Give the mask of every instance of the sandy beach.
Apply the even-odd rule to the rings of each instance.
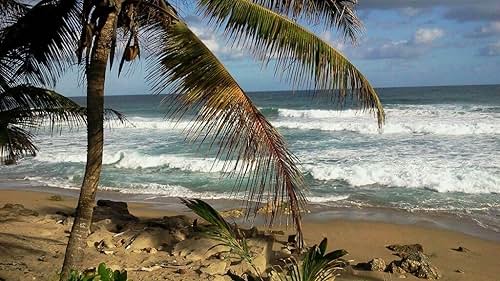
[[[433,265],[438,268],[442,276],[441,280],[497,280],[500,275],[500,242],[476,237],[458,232],[428,226],[360,220],[330,219],[311,219],[305,221],[304,227],[306,242],[310,245],[317,243],[324,237],[329,238],[329,249],[345,249],[350,253],[347,257],[353,265],[377,258],[383,259],[387,264],[398,259],[386,246],[392,244],[421,244]],[[76,198],[68,194],[54,200],[54,193],[2,189],[0,193],[0,208],[6,204],[22,204],[26,210],[32,210],[39,215],[33,216],[10,217],[3,213],[0,222],[0,277],[4,280],[54,280],[62,263],[69,226],[54,219],[56,214],[71,214],[76,202]],[[115,268],[128,268],[131,280],[199,280],[208,278],[206,274],[197,270],[190,270],[190,263],[181,264],[186,261],[172,254],[174,250],[167,248],[152,252],[118,250],[111,254],[100,253],[89,245],[85,258],[85,266],[92,267],[104,262]],[[132,215],[138,217],[140,222],[150,222],[180,215],[194,217],[187,209],[161,208],[152,204],[129,203],[128,207]],[[402,275],[351,269],[350,267],[339,280],[396,280],[403,277],[409,280],[421,280],[409,274]],[[147,267],[161,262],[169,265],[151,272],[138,270],[142,267]],[[278,243],[286,241],[287,235],[276,235],[273,250],[279,251]],[[466,251],[455,251],[460,246]]]

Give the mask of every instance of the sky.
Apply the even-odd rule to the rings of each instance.
[[[356,45],[341,39],[336,29],[326,29],[320,25],[305,26],[340,51],[358,67],[375,87],[387,87],[500,84],[500,0],[358,0],[357,12],[364,24],[364,30]],[[191,28],[220,59],[246,91],[263,91],[290,90],[292,86],[288,81],[283,81],[276,77],[272,68],[264,68],[247,52],[238,48],[230,48],[225,37],[218,31],[210,28],[196,10],[185,6],[181,12]],[[144,94],[148,93],[148,86],[144,79],[146,64],[138,62],[131,72],[118,78],[115,70],[107,74],[107,95]],[[78,81],[82,76],[75,70],[68,73],[62,78],[56,87],[61,93],[70,96],[85,96],[85,90]]]

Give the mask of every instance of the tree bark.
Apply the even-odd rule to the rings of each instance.
[[[93,215],[93,210],[101,172],[103,152],[103,133],[104,93],[105,77],[110,50],[112,37],[114,32],[117,11],[112,11],[108,15],[104,24],[94,39],[94,49],[91,56],[90,62],[86,69],[87,87],[87,124],[88,136],[87,159],[84,178],[82,184],[74,222],[66,250],[65,257],[60,277],[61,281],[67,280],[71,270],[81,270],[83,256],[83,252],[86,246],[86,240],[89,234]]]

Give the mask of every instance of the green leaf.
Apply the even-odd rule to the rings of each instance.
[[[348,252],[346,250],[342,249],[341,250],[337,250],[329,253],[325,255],[325,259],[330,260],[332,260],[340,258],[348,254]]]
[[[327,238],[325,237],[321,242],[318,248],[319,248],[319,249],[321,256],[322,254],[323,256],[326,251],[327,247]]]

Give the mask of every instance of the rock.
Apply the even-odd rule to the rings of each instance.
[[[183,241],[187,238],[187,234],[186,231],[183,231],[179,229],[175,229],[177,230],[172,230],[171,229],[170,234],[172,238],[175,242],[179,242]]]
[[[131,243],[127,246],[127,250],[141,250],[153,248],[157,249],[164,245],[169,245],[172,239],[169,233],[169,231],[161,229],[147,229],[135,237]]]
[[[19,204],[5,204],[4,207],[0,208],[0,220],[7,220],[12,219],[18,217],[28,217],[32,216],[36,217],[39,215],[38,212],[25,208],[23,205]]]
[[[229,252],[230,248],[226,246],[220,244],[220,242],[218,241],[206,238],[192,238],[180,242],[175,245],[171,255],[183,257],[191,261],[198,261],[207,259],[212,256],[220,254],[220,253]]]
[[[208,266],[200,268],[200,271],[209,275],[222,275],[226,273],[228,265],[227,262],[223,261],[212,261]]]
[[[249,238],[256,238],[263,233],[258,232],[260,231],[255,227],[251,227],[253,228],[247,230],[243,230],[244,234],[245,234],[244,237]]]
[[[123,202],[117,202],[109,200],[97,200],[97,206],[94,207],[93,222],[98,222],[105,219],[110,219],[113,223],[118,224],[124,225],[131,222],[137,222],[140,220],[134,216],[129,213],[127,203]]]
[[[262,207],[257,210],[257,213],[259,214],[268,215],[266,214],[271,214],[274,208],[273,202],[271,201],[270,201],[267,203]]]
[[[464,271],[460,269],[455,270],[456,273],[464,273]]]
[[[164,216],[164,217],[160,219],[156,219],[147,221],[147,225],[151,227],[159,227],[164,229],[168,229],[172,230],[177,229],[182,229],[190,227],[192,223],[192,220],[186,216],[180,215],[176,216]]]
[[[388,272],[398,274],[405,274],[406,272],[405,270],[400,267],[400,261],[392,261],[387,267],[385,271]]]
[[[102,253],[104,253],[106,255],[113,255],[114,253],[114,251],[108,250],[103,250]]]
[[[244,214],[244,209],[240,209],[242,208],[238,209],[233,209],[225,210],[218,212],[220,213],[222,217],[227,218],[239,218],[243,216]]]
[[[405,245],[394,244],[394,245],[385,246],[390,250],[399,253],[405,253],[422,252],[423,254],[423,247],[421,244],[417,244]]]
[[[146,253],[147,252],[151,254],[155,254],[159,251],[155,248],[154,247],[146,249]]]
[[[356,266],[357,269],[359,269],[371,271],[377,271],[384,272],[387,266],[385,262],[382,258],[375,258],[370,261],[366,263],[358,263]]]
[[[49,197],[48,200],[53,201],[63,201],[63,200],[62,196],[58,195],[53,195]]]
[[[417,251],[410,253],[403,253],[401,261],[394,261],[388,266],[387,271],[395,273],[400,273],[400,269],[413,275],[420,278],[428,279],[432,280],[439,279],[441,276],[437,268],[432,265],[429,260],[425,254],[419,251]]]
[[[62,215],[56,214],[48,214],[43,218],[46,219],[48,221],[56,222],[57,223],[62,224],[63,222],[66,218],[67,217]]]
[[[233,275],[240,276],[242,276],[250,272],[252,272],[252,268],[247,262],[243,261],[242,261],[239,263],[230,265],[227,271]]]
[[[74,222],[74,217],[68,217],[70,216],[66,217],[65,217],[62,222],[63,225],[68,227],[71,228]]]
[[[270,234],[275,235],[285,235],[285,232],[281,230],[272,230],[271,229]]]
[[[234,280],[230,277],[226,275],[216,275],[212,276],[212,277],[211,281],[230,281]]]
[[[177,273],[182,275],[187,273],[187,270],[183,268],[180,268],[176,271]]]
[[[268,238],[252,238],[247,240],[247,243],[254,257],[253,262],[256,268],[262,273],[266,272],[267,268],[270,264],[271,259],[273,255],[272,248],[273,250],[273,245],[274,241]]]
[[[113,245],[114,246],[113,240],[112,233],[109,232],[105,230],[100,229],[90,234],[87,238],[87,245],[90,247],[95,247],[99,245],[101,243],[104,248],[104,245],[109,246]]]
[[[270,264],[271,259],[273,255],[272,249],[273,245],[273,240],[266,238],[253,238],[247,240],[247,243],[253,256],[253,262],[254,268],[245,261],[241,261],[233,262],[228,270],[233,274],[239,276],[250,273],[254,275],[265,274]],[[257,270],[259,272],[254,272]]]
[[[287,247],[283,247],[280,251],[281,252],[279,252],[282,257],[285,258],[290,257],[292,253]]]
[[[460,246],[458,248],[452,249],[458,252],[470,252],[470,250],[464,247]]]

